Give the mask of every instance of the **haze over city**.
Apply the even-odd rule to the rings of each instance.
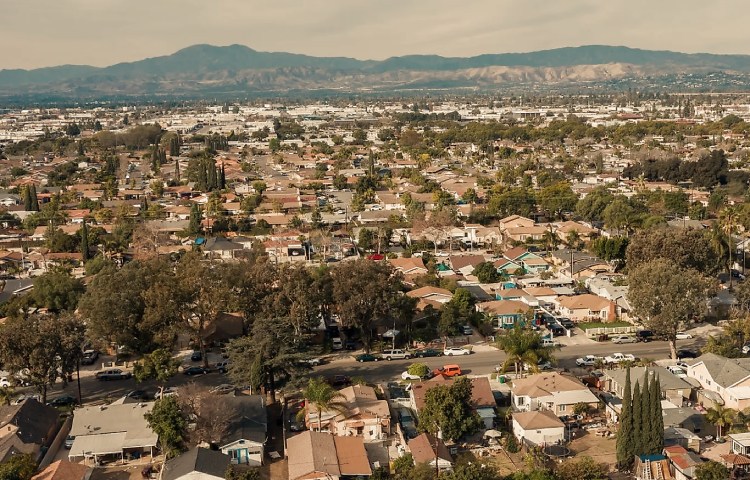
[[[645,49],[719,53],[750,53],[749,36],[744,17],[730,12],[742,12],[747,4],[739,0],[726,0],[718,3],[667,1],[651,2],[643,0],[602,2],[594,0],[555,2],[543,0],[482,0],[456,3],[448,0],[418,1],[319,0],[271,3],[254,0],[180,1],[113,0],[104,2],[77,0],[11,2],[3,0],[3,27],[0,31],[0,69],[22,68],[26,69],[65,64],[85,64],[99,66],[169,54],[190,45],[204,43],[216,45],[241,44],[261,51],[285,51],[320,56],[345,56],[363,59],[377,59],[410,54],[436,54],[446,56],[469,56],[487,53],[520,52],[592,44],[621,45]]]

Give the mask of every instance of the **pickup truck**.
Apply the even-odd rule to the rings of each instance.
[[[615,353],[611,355],[604,358],[604,362],[608,364],[616,364],[627,361],[635,361],[635,357],[631,354]]]
[[[604,358],[592,355],[587,355],[583,357],[577,358],[575,362],[577,366],[582,367],[595,366],[598,360],[602,360]]]

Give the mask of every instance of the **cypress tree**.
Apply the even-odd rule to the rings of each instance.
[[[30,187],[31,205],[31,209],[32,211],[36,211],[38,212],[40,210],[39,205],[35,184],[31,184]]]
[[[85,155],[84,146],[83,147],[83,142],[79,140],[77,143],[77,147],[78,155],[81,156]]]
[[[633,431],[632,402],[632,393],[630,368],[627,368],[621,410],[619,418],[620,425],[618,431],[616,448],[618,468],[622,470],[628,470],[634,461],[634,452],[633,448],[634,444]]]
[[[24,210],[27,211],[33,211],[31,191],[31,186],[26,186],[23,190],[23,198]]]
[[[83,261],[87,261],[90,258],[89,255],[88,228],[85,219],[82,224],[81,233],[81,240],[80,247]]]
[[[189,220],[188,233],[192,235],[198,234],[201,230],[201,213],[199,208],[197,204],[193,203],[190,214]]]
[[[179,158],[175,158],[175,174],[176,180],[179,184],[180,180],[180,163]]]
[[[642,449],[637,453],[644,454],[650,454],[652,442],[652,430],[650,424],[651,416],[651,412],[653,404],[651,400],[650,391],[650,379],[647,367],[644,373],[641,390],[641,417],[642,425],[640,434],[641,438],[640,444]]]
[[[213,160],[209,160],[206,162],[207,178],[206,190],[209,191],[215,190],[218,184],[217,179],[217,173],[215,164]]]
[[[35,184],[31,184],[30,188],[31,204],[31,210],[36,212],[40,211],[38,198],[36,190]]]
[[[226,188],[226,184],[225,167],[222,161],[219,178],[219,187],[222,191]]]
[[[661,393],[660,382],[657,376],[651,380],[650,387],[651,410],[650,412],[649,427],[651,431],[651,449],[650,453],[656,454],[661,453],[663,449],[664,429],[664,424],[661,405]]]
[[[636,381],[633,389],[632,406],[633,432],[633,455],[639,455],[643,453],[643,429],[642,400],[641,389],[638,381]]]

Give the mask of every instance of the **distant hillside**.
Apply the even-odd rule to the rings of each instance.
[[[75,96],[169,94],[223,92],[274,92],[330,89],[355,91],[364,89],[386,91],[413,88],[481,88],[519,83],[552,83],[604,81],[623,78],[723,71],[741,74],[750,73],[750,55],[687,54],[667,51],[654,51],[612,46],[594,46],[572,47],[526,53],[487,54],[468,58],[451,58],[432,55],[414,55],[390,58],[382,61],[366,61],[342,57],[319,57],[279,52],[259,52],[242,45],[224,46],[196,45],[181,50],[171,55],[118,64],[103,68],[69,65],[31,70],[0,70],[0,94],[7,96],[25,94]]]

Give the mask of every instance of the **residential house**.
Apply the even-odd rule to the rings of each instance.
[[[176,457],[166,461],[161,472],[159,480],[223,480],[228,467],[230,466],[230,457],[221,452],[200,447],[195,447],[190,450]]]
[[[476,410],[483,422],[486,429],[493,428],[493,421],[496,414],[495,410],[496,402],[487,377],[479,377],[475,378],[471,378],[472,388],[472,394],[471,405]],[[426,381],[412,384],[412,388],[410,394],[411,408],[418,413],[424,406],[426,393],[432,388],[439,385],[449,386],[453,383],[454,378],[449,378],[442,375],[439,375]]]
[[[59,412],[52,407],[43,404],[34,399],[26,399],[19,405],[6,405],[0,406],[0,462],[5,461],[11,455],[17,453],[31,454],[38,461],[42,457],[43,452],[52,442],[58,430]]]
[[[611,265],[595,256],[575,250],[565,249],[553,251],[551,257],[554,264],[559,266],[563,270],[570,276],[572,274],[573,279],[583,279],[603,273],[612,272],[613,268]]]
[[[531,227],[535,225],[535,222],[531,219],[517,215],[512,215],[502,219],[498,221],[499,230],[503,232],[510,228],[525,227]]]
[[[632,382],[639,381],[643,386],[643,380],[647,371],[649,375],[658,377],[660,382],[662,397],[668,400],[677,407],[682,407],[683,403],[690,400],[693,387],[691,384],[669,372],[666,368],[659,366],[654,366],[650,367],[630,367],[630,373]],[[627,370],[623,369],[614,369],[604,371],[605,383],[605,388],[622,398],[624,394],[624,387]]]
[[[244,334],[244,314],[241,312],[224,312],[219,314],[216,318],[208,322],[204,326],[201,334],[206,343],[219,342],[224,342],[240,336]]]
[[[89,480],[93,470],[91,467],[78,463],[74,463],[67,460],[57,460],[32,477],[31,480]]]
[[[126,454],[153,454],[153,449],[157,447],[158,436],[150,427],[144,416],[153,409],[154,402],[133,403],[87,406],[76,409],[70,433],[74,438],[72,447],[68,453],[69,459],[80,458],[92,458],[96,462],[101,457],[109,457],[124,458]]]
[[[366,385],[355,385],[339,390],[344,405],[341,411],[322,412],[320,424],[318,417],[319,413],[311,406],[308,410],[306,419],[307,425],[311,427],[320,425],[323,429],[339,436],[357,436],[362,438],[366,441],[384,440],[389,434],[391,424],[390,413],[387,401],[379,399],[374,388]]]
[[[511,390],[511,406],[518,411],[527,411],[548,410],[559,416],[572,414],[576,403],[588,403],[593,409],[598,405],[599,399],[592,393],[590,389],[575,377],[555,372],[545,372],[514,380]]]
[[[409,291],[405,294],[409,297],[418,299],[417,309],[422,310],[428,305],[430,305],[434,308],[439,309],[446,303],[451,300],[453,294],[449,290],[431,286],[426,286]]]
[[[736,471],[747,474],[750,470],[750,432],[744,432],[740,433],[731,433],[727,435],[730,443],[730,453],[721,456],[722,462],[732,471]]]
[[[452,270],[457,273],[465,276],[467,275],[471,275],[474,269],[477,265],[486,261],[485,257],[482,255],[453,255],[448,258],[448,262]]]
[[[503,257],[497,260],[493,263],[499,273],[504,274],[509,276],[514,275],[519,273],[523,273],[523,266],[519,263],[508,259]]]
[[[515,300],[497,300],[493,301],[477,303],[476,308],[478,312],[483,313],[492,318],[492,324],[497,329],[510,329],[517,325],[523,325],[526,317],[526,313],[531,307],[523,302]]]
[[[400,258],[390,259],[387,261],[398,271],[399,271],[405,275],[424,275],[428,273],[428,270],[425,266],[421,257],[412,257],[406,258],[398,257]]]
[[[590,277],[585,280],[585,284],[589,291],[593,294],[615,302],[616,312],[616,316],[621,319],[625,320],[629,319],[632,308],[628,299],[628,293],[629,289],[628,285],[617,285],[618,281],[624,279],[624,275],[618,274],[603,273]]]
[[[701,450],[701,438],[698,434],[694,433],[687,429],[673,426],[669,426],[664,429],[664,447],[677,446],[699,453]],[[666,411],[677,410],[675,409],[671,409]],[[702,417],[706,416],[700,415]]]
[[[209,258],[218,259],[233,259],[238,251],[243,250],[243,245],[233,242],[233,241],[223,237],[211,237],[204,242],[203,250]]]
[[[553,412],[541,410],[543,411],[530,411],[513,413],[512,418],[512,430],[514,435],[518,438],[520,442],[537,446],[541,446],[560,443],[565,440],[565,425]]]
[[[591,294],[582,294],[584,295],[564,296],[557,298],[555,302],[558,306],[559,311],[565,316],[576,322],[595,321],[602,321],[606,322],[616,320],[616,314],[614,302]]]
[[[688,376],[697,380],[704,390],[699,392],[698,401],[708,407],[713,406],[713,403],[719,403],[729,408],[742,411],[750,406],[750,358],[739,358],[731,359],[711,353],[702,355],[688,366]]]
[[[287,440],[288,480],[340,480],[345,478],[361,476],[366,477],[372,475],[372,470],[362,437],[342,437],[323,432],[306,431],[291,437]]]
[[[576,221],[566,221],[555,224],[555,232],[560,239],[564,241],[573,235],[577,235],[578,239],[583,242],[587,242],[594,238],[598,234],[598,230],[596,229]]]
[[[489,247],[499,245],[502,243],[503,236],[497,227],[483,227],[477,226],[474,232],[476,239],[476,243],[478,246]]]
[[[531,274],[536,274],[548,270],[550,266],[543,258],[535,253],[529,251],[523,247],[514,247],[504,252],[502,257],[522,266],[525,271]]]
[[[231,464],[258,466],[263,463],[265,443],[267,439],[267,415],[263,395],[235,395],[237,396],[225,396],[226,406],[230,413],[230,417],[228,423],[229,427],[219,443],[219,450],[230,457]]]
[[[543,240],[547,229],[546,227],[533,225],[534,226],[523,226],[507,228],[503,231],[504,239],[507,243],[515,242],[522,243],[532,241],[539,242]]]
[[[644,455],[636,456],[634,468],[633,472],[636,480],[651,480],[655,479],[664,480],[676,480],[670,468],[670,462],[665,455],[657,454],[655,455]]]
[[[408,441],[408,448],[412,455],[415,464],[425,463],[429,465],[434,469],[438,469],[441,471],[447,471],[453,468],[454,460],[443,440],[428,433],[422,433],[422,434]]]

